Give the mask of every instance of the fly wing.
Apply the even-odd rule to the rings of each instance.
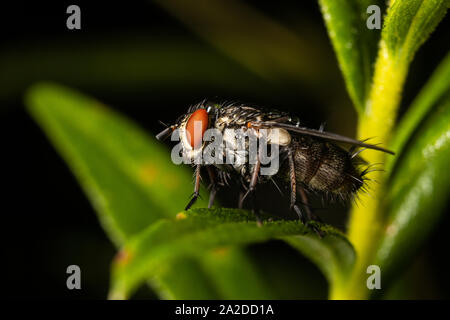
[[[282,121],[263,121],[261,122],[256,122],[252,123],[252,126],[261,128],[265,127],[270,128],[282,128],[294,132],[305,135],[321,138],[326,140],[345,143],[356,146],[363,147],[380,151],[388,153],[394,155],[395,153],[391,151],[377,146],[372,144],[368,144],[358,140],[332,133],[313,129],[298,126],[281,122]]]

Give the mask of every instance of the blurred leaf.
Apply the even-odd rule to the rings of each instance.
[[[405,265],[423,242],[439,219],[448,200],[450,184],[450,172],[448,168],[450,156],[450,94],[445,99],[435,110],[412,138],[410,143],[398,165],[388,185],[387,196],[385,200],[385,205],[388,216],[381,240],[381,244],[377,252],[376,263],[380,266],[383,273],[383,282],[388,283],[395,273]]]
[[[267,276],[260,271],[253,260],[248,259],[246,251],[240,246],[235,246],[232,245],[224,247],[219,247],[204,254],[199,260],[202,264],[202,266],[206,273],[210,275],[210,278],[219,292],[221,299],[277,299],[278,297],[273,293],[271,288],[267,283]],[[220,268],[220,272],[216,271]]]
[[[444,96],[450,92],[450,52],[447,55],[434,72],[431,77],[415,99],[396,129],[391,145],[391,149],[396,151],[396,157],[389,157],[386,166],[386,170],[389,174],[395,165],[396,161],[400,158],[403,149],[416,128],[418,127],[421,122],[432,109]]]
[[[386,16],[384,29],[382,33],[382,37],[390,54],[402,60],[403,63],[409,64],[418,48],[422,45],[443,18],[450,4],[450,0],[410,0],[406,1],[394,1],[391,5]]]
[[[104,227],[110,237],[117,245],[122,243],[129,237],[141,231],[160,218],[173,216],[184,206],[188,196],[192,192],[191,177],[188,171],[179,169],[173,165],[166,149],[158,143],[148,143],[152,140],[140,129],[99,102],[61,86],[49,84],[41,84],[32,88],[27,95],[27,104],[31,113],[46,132],[77,178],[98,213]],[[205,205],[203,201],[198,205]]]
[[[306,40],[301,36],[243,2],[234,0],[197,0],[194,5],[182,0],[153,0],[158,4],[179,19],[195,32],[212,44],[250,69],[257,74],[273,82],[281,81],[288,84],[293,81],[298,81],[312,89],[322,89],[324,81],[334,76],[332,63],[322,48],[322,41],[320,41],[320,33],[315,33],[315,26],[313,25],[304,28],[315,35]],[[323,84],[320,88],[316,84]]]
[[[28,93],[26,101],[30,111],[71,168],[97,212],[104,228],[118,248],[128,239],[164,217],[174,217],[180,208],[184,208],[189,196],[192,192],[192,173],[171,163],[169,152],[153,138],[149,137],[132,123],[95,100],[58,85],[48,84],[40,84],[33,87]],[[193,298],[220,298],[216,293],[220,289],[211,285],[211,280],[201,268],[200,262],[191,259],[183,260],[179,259],[179,265],[170,265],[152,281],[152,285],[162,297]],[[244,274],[252,272],[245,254],[236,254],[231,262],[237,265],[248,266],[243,269]],[[230,260],[223,270],[218,262],[213,272],[216,277],[229,269]],[[245,283],[236,283],[236,289],[245,292]],[[205,201],[200,199],[195,206],[206,206]],[[117,259],[124,259],[124,255],[119,253]]]
[[[173,258],[170,264],[167,264],[162,268],[153,277],[147,278],[147,282],[158,294],[161,299],[169,299],[173,300],[178,299],[200,300],[207,299],[223,299],[218,290],[220,290],[213,281],[214,277],[218,277],[218,273],[222,271],[222,267],[219,263],[216,269],[212,270],[213,276],[210,277],[197,257],[190,257],[182,256]],[[124,299],[124,296],[113,295],[110,291],[108,299]],[[246,257],[241,257],[244,262],[248,261]],[[234,262],[238,263],[242,261],[236,259]],[[208,261],[208,255],[204,258]]]
[[[438,285],[441,281],[440,277],[435,273],[429,271],[434,269],[434,266],[430,264],[430,258],[426,251],[422,249],[420,254],[416,256],[402,273],[396,276],[391,285],[385,290],[376,290],[378,295],[374,295],[375,300],[381,298],[387,300],[438,300],[443,298],[439,291]]]
[[[182,256],[196,256],[201,258],[206,252],[212,252],[216,257],[216,261],[210,261],[215,264],[218,259],[226,259],[226,255],[235,255],[230,247],[265,241],[272,239],[283,239],[298,249],[319,266],[329,279],[333,280],[337,278],[334,272],[340,276],[346,274],[352,266],[354,255],[352,247],[342,234],[327,226],[321,227],[326,234],[325,239],[320,239],[299,221],[265,221],[262,227],[257,227],[253,216],[249,216],[245,211],[229,209],[197,209],[186,212],[182,219],[175,220],[161,220],[129,241],[124,249],[128,260],[116,262],[113,269],[112,288],[110,294],[114,297],[127,297],[146,279],[153,274],[157,274],[169,264],[172,258]],[[270,296],[261,296],[261,290],[257,289],[259,281],[254,274],[240,274],[237,270],[229,273],[233,280],[239,279],[255,290],[254,294],[262,298],[270,298]],[[249,298],[245,293],[236,293],[232,288],[231,295],[225,294],[226,297],[233,297],[234,299]],[[227,283],[227,277],[225,273],[219,281]],[[235,269],[236,265],[230,264]]]
[[[152,91],[159,93],[188,92],[210,88],[216,89],[226,88],[231,92],[260,92],[263,86],[268,92],[273,86],[259,76],[250,72],[227,57],[199,41],[191,41],[175,36],[168,35],[163,38],[139,34],[135,31],[131,34],[99,35],[93,40],[83,38],[55,39],[48,41],[43,40],[36,44],[12,45],[0,51],[0,100],[10,99],[22,94],[27,87],[38,81],[52,81],[59,82],[79,88],[86,88],[109,94],[133,94]]]
[[[328,281],[329,287],[329,296],[332,296],[335,288],[344,285],[347,281],[353,269],[356,257],[354,249],[348,240],[342,234],[328,230],[328,234],[325,238],[321,239],[307,235],[296,235],[281,238],[298,250],[316,264],[325,276]]]
[[[319,0],[320,7],[326,24],[327,30],[337,56],[338,61],[346,83],[347,89],[357,111],[362,112],[365,106],[365,101],[369,93],[373,72],[373,65],[375,60],[378,40],[381,33],[375,29],[371,30],[367,28],[366,22],[370,15],[367,12],[367,8],[371,5],[378,5],[383,13],[384,5],[384,1],[378,0]]]

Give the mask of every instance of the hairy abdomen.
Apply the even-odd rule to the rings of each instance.
[[[339,195],[343,197],[347,197],[358,190],[363,185],[363,181],[360,170],[358,170],[356,160],[354,160],[348,152],[334,144],[317,140],[307,137],[298,137],[292,143],[292,148],[297,181],[302,183],[312,189],[315,190]]]

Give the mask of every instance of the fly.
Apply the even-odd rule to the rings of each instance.
[[[393,154],[393,152],[378,146],[324,131],[322,127],[318,130],[302,127],[298,119],[279,111],[266,111],[258,107],[232,103],[228,104],[203,101],[193,106],[173,124],[158,134],[156,139],[163,140],[169,137],[175,130],[179,130],[182,154],[193,161],[194,157],[206,149],[213,141],[205,141],[204,136],[207,129],[213,129],[225,136],[230,129],[242,131],[250,137],[261,137],[261,132],[265,129],[267,143],[278,148],[279,169],[270,174],[262,175],[261,153],[257,152],[256,159],[252,164],[247,155],[240,163],[227,163],[221,160],[220,164],[200,162],[195,163],[195,175],[194,194],[184,210],[189,210],[199,196],[201,167],[205,167],[211,182],[211,189],[208,207],[212,206],[219,187],[226,185],[232,180],[238,181],[242,189],[238,207],[242,208],[245,199],[254,197],[257,185],[274,179],[290,187],[290,207],[303,223],[313,220],[321,220],[309,209],[307,192],[329,195],[346,200],[351,199],[365,184],[367,169],[362,168],[366,163],[358,156],[363,149],[354,151],[358,148],[365,148]],[[351,150],[345,150],[335,143],[344,143],[352,146]],[[225,157],[230,151],[225,147],[218,156]],[[260,224],[259,216],[254,204],[254,212]],[[278,140],[270,139],[276,133]],[[302,201],[297,200],[298,195]]]

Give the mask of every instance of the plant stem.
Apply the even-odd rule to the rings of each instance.
[[[369,188],[368,193],[360,193],[359,200],[352,208],[348,233],[349,239],[354,246],[358,257],[353,271],[348,280],[340,285],[335,285],[330,293],[330,299],[366,299],[370,293],[366,285],[368,275],[366,271],[368,266],[372,264],[382,229],[383,225],[383,213],[379,201],[383,196],[383,172],[377,170],[367,174]],[[390,140],[400,102],[402,88],[407,74],[407,63],[390,54],[384,41],[381,39],[379,52],[376,64],[373,83],[364,113],[360,117],[358,127],[358,137],[362,139],[373,138],[372,142],[386,147]],[[385,162],[386,154],[378,151],[368,150],[364,152],[364,159],[380,170]]]

